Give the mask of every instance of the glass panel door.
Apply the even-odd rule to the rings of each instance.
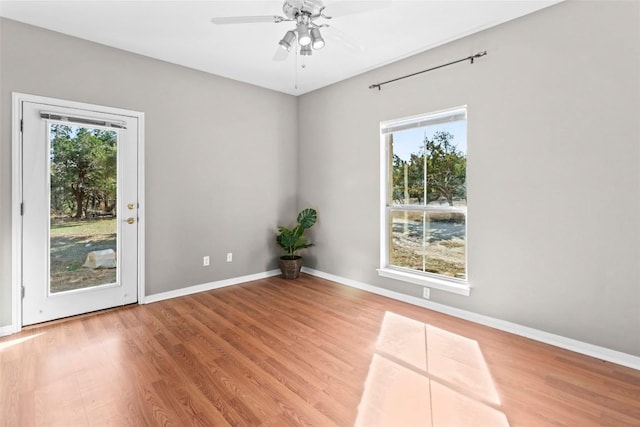
[[[23,101],[20,115],[23,121],[21,162],[22,168],[22,326],[136,302],[138,293],[139,256],[138,221],[138,165],[139,119],[125,110],[100,111],[108,107],[88,105],[82,109],[61,100],[53,100],[46,103]]]

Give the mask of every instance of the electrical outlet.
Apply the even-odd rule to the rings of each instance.
[[[203,266],[210,266],[210,257],[208,256],[204,256],[203,259]]]
[[[425,288],[427,287],[423,288],[423,298],[428,299],[430,299],[430,288]]]
[[[232,262],[233,260],[233,254],[231,253],[227,253],[226,260],[228,262]]]

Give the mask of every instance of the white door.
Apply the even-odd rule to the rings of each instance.
[[[138,295],[138,205],[137,182],[138,118],[48,104],[22,101],[21,106],[22,132],[22,324],[27,325],[136,302]]]

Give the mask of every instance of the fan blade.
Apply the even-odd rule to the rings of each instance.
[[[288,58],[289,52],[281,47],[279,45],[274,53],[273,60],[278,62],[286,60]],[[296,49],[296,45],[291,48]]]
[[[249,16],[227,17],[215,17],[211,19],[211,23],[218,25],[234,24],[257,23],[277,23],[288,20],[288,19],[282,16],[268,15],[262,16]]]

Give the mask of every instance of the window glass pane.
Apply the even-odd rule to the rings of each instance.
[[[466,206],[466,124],[462,121],[439,126],[435,129],[425,129],[424,149],[426,157],[427,204],[431,205]]]
[[[90,128],[56,124],[50,124],[50,147],[50,294],[115,283],[117,279],[117,264],[116,260],[117,240],[117,132]]]
[[[428,205],[445,205],[453,207],[466,206],[466,160],[467,152],[465,120],[457,120],[439,124],[397,131],[390,134],[388,139],[391,162],[390,178],[391,204]]]
[[[424,144],[421,129],[411,129],[394,133],[389,136],[390,146],[389,152],[393,154],[392,161],[392,172],[391,176],[392,204],[400,204],[425,205],[425,179]]]
[[[397,209],[392,209],[389,214],[392,237],[389,242],[389,265],[461,279],[466,279],[466,214],[462,212],[447,212],[409,211]]]

